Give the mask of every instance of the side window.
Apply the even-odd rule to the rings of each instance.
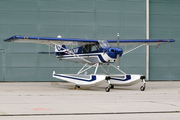
[[[90,46],[91,45],[87,45],[83,46],[83,53],[87,53],[87,52],[91,51]]]
[[[93,44],[91,50],[93,51],[97,51],[98,49],[98,48],[97,44]]]
[[[85,53],[95,51],[99,50],[98,49],[98,44],[88,44],[84,46],[83,45],[83,49],[82,52]]]

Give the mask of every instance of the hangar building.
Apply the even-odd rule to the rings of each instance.
[[[65,38],[78,38],[101,39],[116,39],[116,34],[120,32],[120,39],[146,39],[148,34],[150,39],[176,39],[175,43],[160,45],[157,50],[155,46],[150,46],[149,51],[149,80],[180,80],[180,22],[180,0],[1,0],[0,3],[0,75],[0,81],[58,81],[58,79],[52,78],[52,71],[54,70],[58,73],[77,73],[80,69],[82,65],[81,64],[64,61],[60,61],[52,55],[38,54],[38,52],[48,52],[49,47],[45,45],[17,43],[5,43],[3,40],[15,35],[49,37],[56,37],[60,35]],[[146,75],[146,46],[144,46],[126,55],[121,58],[121,68],[124,72],[132,74],[141,74]],[[149,16],[149,21],[147,24],[147,16]],[[111,70],[112,73],[116,73],[116,71]],[[149,9],[149,13],[147,13],[147,8]],[[54,51],[53,47],[50,51]],[[100,69],[99,73],[102,73]]]

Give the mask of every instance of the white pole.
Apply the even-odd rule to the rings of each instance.
[[[149,0],[146,0],[146,39],[149,39]],[[149,45],[146,45],[146,80],[149,80]]]

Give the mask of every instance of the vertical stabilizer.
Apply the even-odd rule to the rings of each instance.
[[[60,56],[65,54],[66,50],[67,49],[65,45],[55,45],[55,49],[56,57],[60,57]]]
[[[52,77],[54,77],[55,71],[53,71]]]

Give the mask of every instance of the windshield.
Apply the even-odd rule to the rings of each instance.
[[[107,40],[98,40],[99,43],[101,47],[110,47],[109,42],[108,44]]]

